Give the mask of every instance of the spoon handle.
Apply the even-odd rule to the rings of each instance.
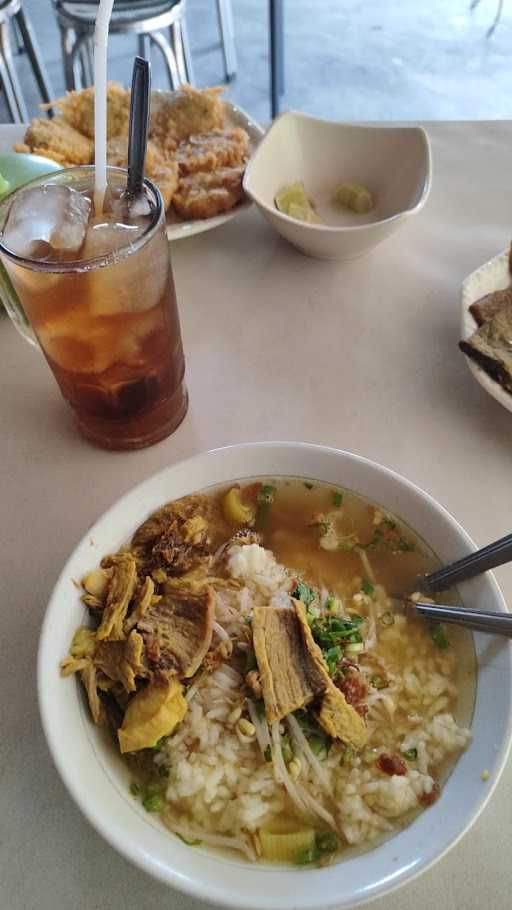
[[[127,194],[131,197],[137,197],[142,191],[149,122],[151,76],[149,62],[143,58],[137,56],[134,61],[132,77],[128,148],[128,165]]]
[[[509,534],[479,550],[451,564],[423,577],[420,582],[420,589],[428,593],[433,593],[444,590],[460,582],[482,573],[512,560],[512,534]]]
[[[512,639],[512,615],[508,614],[467,609],[462,607],[457,607],[419,602],[417,603],[407,600],[407,606],[415,609],[416,613],[428,619],[435,620],[439,622],[457,624],[476,631],[491,634],[498,634]]]

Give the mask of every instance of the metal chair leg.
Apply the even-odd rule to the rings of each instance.
[[[186,72],[187,82],[194,85],[194,70],[190,46],[188,28],[185,16],[182,16],[180,25],[181,31],[181,40]]]
[[[94,84],[94,73],[93,54],[92,39],[89,37],[85,37],[80,47],[79,58],[82,86],[85,87],[90,86]]]
[[[75,41],[72,47],[70,57],[70,64],[72,75],[73,86],[76,90],[80,90],[86,87],[88,62],[87,61],[87,44],[89,40],[89,35],[83,34]]]
[[[0,52],[0,81],[1,81],[10,118],[13,123],[20,123],[22,122],[15,97],[13,91],[9,73],[4,59],[2,54]]]
[[[11,48],[9,32],[9,27],[6,21],[0,24],[0,53],[2,54],[10,79],[13,94],[18,110],[20,122],[28,122],[29,117],[15,68]]]
[[[151,43],[149,35],[145,34],[138,34],[138,54],[142,57],[149,61],[151,56]]]
[[[161,32],[151,32],[150,35],[151,41],[155,43],[161,52],[167,69],[170,85],[172,89],[178,89],[180,82],[180,77],[176,60],[174,53],[170,45]]]
[[[180,81],[180,83],[186,83],[188,80],[188,76],[184,53],[181,25],[180,21],[176,20],[170,28],[172,44],[178,70]]]
[[[19,28],[24,47],[26,49],[41,96],[44,102],[49,103],[54,97],[50,82],[43,63],[32,25],[21,8],[15,16],[14,21]]]
[[[237,58],[234,34],[234,26],[231,0],[217,0],[217,10],[221,35],[221,40],[225,66],[226,78],[229,82],[236,75],[237,67]]]
[[[271,115],[273,120],[278,114],[280,106],[280,96],[282,95],[284,86],[284,43],[283,20],[283,0],[269,0],[270,38],[270,85],[271,107]]]
[[[62,58],[66,90],[70,91],[76,89],[74,68],[73,65],[73,48],[75,39],[73,30],[61,26],[60,30]]]

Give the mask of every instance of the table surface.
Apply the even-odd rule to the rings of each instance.
[[[190,411],[175,435],[149,450],[122,454],[93,449],[75,433],[71,418],[42,357],[19,337],[6,318],[0,320],[2,520],[0,530],[2,572],[1,699],[0,886],[5,910],[74,910],[192,908],[197,902],[169,891],[129,865],[88,826],[64,789],[48,755],[38,715],[35,672],[38,635],[47,600],[66,557],[93,521],[117,498],[155,470],[202,450],[240,441],[272,439],[308,441],[347,449],[378,461],[408,476],[446,506],[481,545],[510,531],[512,416],[483,391],[471,376],[458,349],[460,284],[465,275],[507,246],[510,238],[510,157],[512,122],[427,124],[433,147],[434,177],[431,197],[424,211],[367,258],[343,264],[308,260],[279,238],[253,208],[220,229],[175,244],[172,251],[187,359]],[[377,910],[477,908],[491,903],[494,910],[510,907],[512,836],[512,769],[510,762],[490,803],[472,830],[438,865],[409,886],[373,904]],[[512,568],[496,572],[506,598],[512,601]]]

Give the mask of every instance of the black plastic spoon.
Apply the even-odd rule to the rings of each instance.
[[[128,203],[142,194],[144,173],[144,166],[146,154],[149,124],[151,77],[150,63],[137,55],[134,61],[132,76],[128,147],[128,176],[126,189],[123,194],[123,199]]]

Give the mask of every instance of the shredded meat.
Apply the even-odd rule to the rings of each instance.
[[[407,773],[407,767],[403,759],[398,754],[381,753],[376,762],[377,767],[384,773],[391,776],[395,775],[402,776]]]
[[[116,556],[109,557],[109,562],[113,567],[113,571],[108,588],[106,603],[102,616],[102,621],[97,631],[97,640],[107,639],[113,641],[125,639],[123,624],[131,598],[134,592],[137,580],[136,561],[130,553],[122,553]]]
[[[129,616],[125,621],[124,626],[125,633],[130,632],[147,611],[151,604],[155,588],[153,580],[147,575],[144,582],[139,592],[136,603]]]
[[[93,720],[95,724],[100,725],[104,723],[106,719],[105,713],[97,691],[96,673],[96,669],[92,661],[88,660],[85,667],[79,671],[81,679],[87,694],[90,709]]]
[[[136,690],[136,677],[142,677],[147,676],[147,670],[143,664],[144,641],[141,635],[134,628],[126,641],[112,641],[100,642],[97,646],[93,657],[94,663],[110,680],[120,682],[127,692],[132,692]]]
[[[367,687],[356,667],[356,670],[350,670],[348,674],[341,677],[335,684],[341,693],[342,692],[348,704],[353,706],[357,713],[364,717],[368,711],[368,707],[364,702],[367,692]]]
[[[172,671],[185,678],[193,676],[203,660],[211,644],[214,614],[215,596],[212,588],[207,588],[204,592],[196,596],[183,592],[177,592],[163,596],[158,602],[147,610],[137,627],[143,634],[149,667],[154,671]]]

